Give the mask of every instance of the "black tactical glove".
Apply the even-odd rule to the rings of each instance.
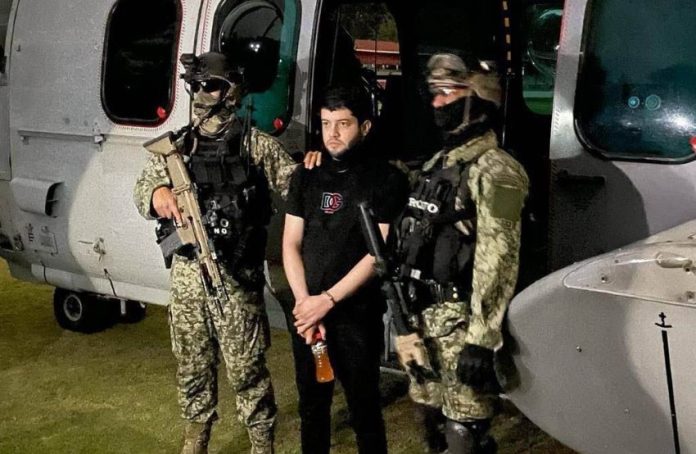
[[[494,353],[492,350],[472,344],[466,344],[460,354],[457,370],[457,375],[462,383],[480,391],[490,391],[498,387],[493,365],[493,357]]]

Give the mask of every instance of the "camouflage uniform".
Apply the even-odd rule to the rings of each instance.
[[[224,318],[220,317],[213,301],[205,295],[198,262],[176,255],[172,267],[169,315],[172,349],[177,361],[177,377],[179,401],[183,418],[192,423],[210,424],[216,419],[218,350],[221,352],[227,366],[227,375],[237,395],[236,402],[238,419],[246,425],[252,446],[252,453],[271,453],[276,408],[271,381],[265,360],[265,352],[269,345],[269,328],[261,291],[251,291],[242,287],[222,268],[222,274],[229,298],[223,308]],[[296,165],[276,139],[253,128],[250,135],[251,145],[251,157],[254,164],[262,167],[271,188],[285,197],[288,189],[288,180]],[[162,156],[152,155],[136,184],[134,191],[134,201],[141,215],[147,219],[154,219],[151,202],[154,189],[171,185]]]
[[[457,366],[460,353],[465,344],[472,344],[496,351],[502,346],[501,324],[517,280],[520,239],[520,214],[528,188],[528,178],[522,166],[498,146],[494,131],[489,131],[448,152],[439,152],[423,166],[423,171],[431,171],[436,164],[447,168],[471,163],[467,180],[462,178],[462,184],[466,184],[476,208],[477,217],[475,227],[466,221],[458,221],[454,228],[467,235],[475,228],[476,234],[471,298],[467,300],[447,300],[424,309],[420,318],[423,337],[441,378],[420,384],[412,376],[409,392],[414,401],[433,407],[442,408],[443,415],[452,420],[464,422],[491,418],[494,413],[495,396],[482,394],[461,383],[457,375]],[[462,207],[465,202],[456,198],[455,207]]]

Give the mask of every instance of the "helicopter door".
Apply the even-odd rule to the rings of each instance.
[[[550,152],[552,173],[550,210],[551,264],[554,270],[569,263],[620,247],[696,217],[696,84],[696,44],[693,39],[693,24],[696,19],[696,12],[691,1],[643,0],[633,1],[628,9],[622,0],[567,2],[558,60]]]
[[[12,179],[10,186],[16,208],[12,214],[14,226],[19,233],[36,278],[49,281],[47,269],[68,270],[77,274],[90,269],[88,264],[73,256],[71,239],[94,241],[99,234],[86,220],[91,219],[78,209],[85,195],[96,194],[98,186],[85,185],[85,175],[89,175],[100,148],[95,142],[97,122],[104,124],[104,117],[99,104],[99,74],[102,58],[98,37],[103,36],[104,23],[93,18],[100,17],[107,18],[111,3],[81,0],[62,5],[36,0],[22,0],[15,3],[8,79],[10,123],[8,136],[11,147]],[[93,269],[97,269],[98,256],[92,251]]]
[[[142,273],[143,268],[133,266],[133,252],[142,247],[134,234],[141,224],[130,221],[136,217],[130,196],[135,176],[142,166],[144,140],[155,135],[154,125],[160,123],[171,103],[154,103],[162,94],[168,102],[174,89],[175,51],[169,51],[178,41],[181,5],[188,4],[180,0],[155,0],[144,3],[134,0],[103,1],[77,0],[60,4],[35,0],[21,0],[16,8],[9,79],[11,120],[9,138],[12,148],[12,181],[10,185],[16,206],[13,219],[20,234],[36,277],[57,286],[123,295],[128,288],[117,282],[132,282],[155,287],[153,273]],[[151,83],[150,67],[162,64],[149,53],[142,59],[142,54],[152,48],[165,50],[172,74],[162,88]],[[159,27],[163,18],[173,17],[173,25]],[[155,106],[162,106],[163,116]]]

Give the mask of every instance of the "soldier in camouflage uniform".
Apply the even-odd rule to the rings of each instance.
[[[190,154],[194,142],[196,152],[187,160],[192,178],[202,188],[202,177],[194,171],[205,166],[206,174],[216,174],[217,169],[210,166],[210,160],[197,164],[197,156],[212,152],[217,163],[220,155],[230,155],[229,163],[239,162],[240,152],[243,166],[220,171],[229,179],[242,178],[246,197],[252,191],[254,196],[242,218],[252,220],[246,227],[252,232],[241,253],[241,265],[238,260],[233,270],[224,259],[219,262],[228,298],[223,301],[221,314],[212,298],[207,295],[201,279],[201,269],[195,257],[175,254],[172,267],[169,318],[172,347],[177,363],[178,395],[183,417],[186,421],[182,454],[206,453],[212,423],[216,420],[218,353],[222,354],[227,367],[227,375],[236,393],[236,406],[239,419],[247,428],[253,454],[273,453],[273,435],[276,407],[270,376],[265,362],[265,352],[269,346],[269,328],[263,300],[263,275],[262,268],[265,245],[265,225],[271,212],[270,200],[267,196],[269,187],[286,196],[289,178],[296,165],[276,139],[254,128],[244,134],[235,115],[241,96],[241,85],[224,55],[211,52],[198,57],[189,79],[193,96],[194,116],[193,127],[177,143],[183,154]],[[182,222],[163,157],[153,154],[136,183],[133,198],[141,215],[147,219],[166,218]],[[218,254],[223,255],[238,245],[224,243]],[[216,182],[234,192],[236,187],[234,181]],[[202,211],[207,204],[200,203]]]
[[[404,364],[413,358],[422,363],[422,347],[428,352],[429,368],[435,373],[425,378],[412,376],[409,393],[424,413],[430,452],[440,452],[447,449],[450,454],[495,452],[495,443],[487,434],[495,409],[498,389],[494,371],[494,354],[503,344],[501,325],[517,280],[522,206],[528,190],[528,177],[520,164],[499,147],[492,124],[501,103],[501,89],[498,76],[485,62],[452,54],[434,54],[428,62],[428,80],[436,124],[444,133],[444,149],[435,154],[412,179],[413,188],[407,208],[393,228],[396,236],[393,246],[402,271],[406,271],[409,291],[416,295],[418,328],[424,342],[418,345],[403,344],[396,339],[397,351]]]

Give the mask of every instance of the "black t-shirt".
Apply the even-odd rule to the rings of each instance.
[[[360,225],[359,202],[368,200],[378,223],[390,223],[400,212],[405,204],[408,191],[408,181],[405,174],[386,162],[375,160],[359,160],[341,168],[331,161],[309,171],[300,165],[291,178],[287,213],[304,219],[302,254],[309,294],[317,294],[329,288],[345,276],[368,252]],[[370,304],[371,308],[384,311],[384,304],[375,304],[375,299],[379,300],[379,283],[375,280],[359,290],[351,299],[350,306]],[[349,306],[347,301],[339,304],[339,308]]]

